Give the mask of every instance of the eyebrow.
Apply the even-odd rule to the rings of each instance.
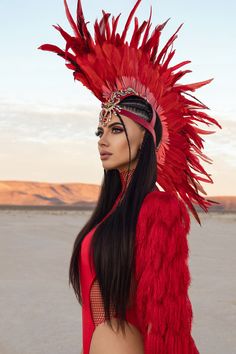
[[[109,129],[111,127],[118,124],[121,125],[123,124],[119,122],[114,122],[116,123],[113,123],[109,125],[108,126]],[[103,131],[103,128],[99,126],[98,125],[97,129],[102,129]]]

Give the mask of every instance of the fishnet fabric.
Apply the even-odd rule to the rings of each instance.
[[[95,279],[91,287],[90,294],[90,300],[92,315],[93,321],[95,326],[99,325],[100,323],[105,322],[105,315],[103,303],[99,285],[98,281]],[[112,317],[113,315],[114,317],[115,311],[111,309],[110,313]]]
[[[101,323],[105,322],[105,315],[103,303],[99,284],[96,278],[91,286],[90,295],[91,313],[93,320],[94,325],[96,326],[100,324]],[[129,306],[132,306],[136,288],[136,283],[135,285],[134,279],[132,279],[131,286],[131,290],[130,297]],[[115,316],[115,312],[114,308],[110,308],[110,316],[113,317]]]

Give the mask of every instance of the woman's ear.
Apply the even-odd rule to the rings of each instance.
[[[139,150],[141,150],[141,148],[143,141],[145,133],[145,128],[141,129],[144,130],[142,132],[142,136],[140,144]]]

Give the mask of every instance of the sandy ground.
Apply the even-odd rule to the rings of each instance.
[[[72,288],[68,284],[68,268],[73,242],[79,230],[89,216],[90,212],[82,212],[72,211],[68,212],[20,211],[0,210],[0,354],[79,354],[81,349],[81,308],[76,299]],[[235,332],[236,324],[236,259],[235,255],[236,237],[236,214],[214,215],[202,215],[202,228],[193,220],[189,237],[190,257],[189,263],[192,281],[189,291],[194,313],[192,335],[201,354],[236,354],[236,340]]]

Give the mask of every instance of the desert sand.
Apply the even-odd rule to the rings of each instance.
[[[91,211],[76,211],[0,210],[0,311],[1,315],[0,328],[0,354],[79,354],[82,346],[81,308],[76,299],[72,288],[68,284],[68,271],[70,257],[74,240],[78,232],[89,216]],[[189,246],[190,252],[189,265],[192,279],[189,293],[193,309],[193,318],[192,335],[201,354],[234,354],[236,346],[235,328],[236,324],[236,259],[235,255],[236,237],[236,214],[221,214],[214,213],[206,215],[201,213],[202,226],[200,227],[193,218],[189,237]]]

